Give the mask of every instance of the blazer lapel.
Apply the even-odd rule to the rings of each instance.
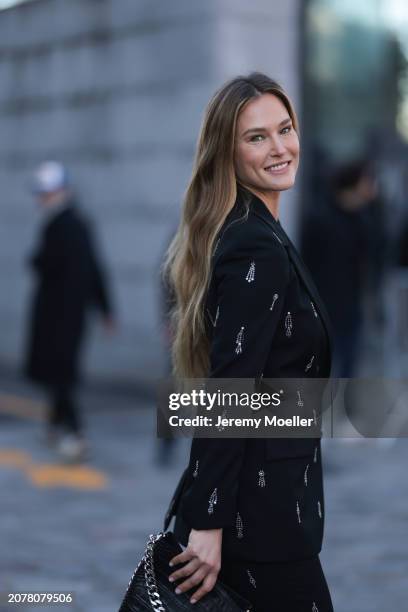
[[[251,205],[253,212],[266,223],[267,223],[281,243],[283,244],[287,251],[289,257],[297,271],[309,295],[316,307],[325,328],[328,340],[329,349],[330,356],[332,352],[332,333],[330,320],[326,309],[322,301],[315,285],[311,277],[310,273],[301,259],[296,249],[278,222],[274,218],[264,203],[258,198],[255,195],[252,200]]]

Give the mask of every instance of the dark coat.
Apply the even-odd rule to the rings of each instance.
[[[43,230],[38,249],[30,261],[37,280],[30,317],[29,336],[25,367],[25,374],[34,381],[49,385],[74,382],[78,376],[78,363],[81,344],[85,329],[87,310],[93,305],[107,315],[111,310],[106,287],[93,244],[89,227],[72,204],[58,212],[49,220]]]
[[[331,354],[328,317],[315,287],[293,244],[263,202],[254,196],[249,198],[249,213],[247,219],[242,218],[242,195],[224,223],[213,259],[213,270],[206,303],[207,327],[210,339],[210,378],[324,378],[330,376]],[[167,518],[176,513],[175,534],[186,546],[190,528],[199,529],[223,528],[223,555],[254,561],[280,561],[306,558],[318,553],[321,549],[324,515],[320,437],[314,438],[226,439],[193,439],[189,463],[171,503]],[[216,505],[209,502],[216,489]]]
[[[304,238],[303,253],[304,258],[313,275],[314,280],[326,307],[336,332],[342,334],[354,329],[356,321],[361,321],[362,311],[363,288],[365,283],[368,271],[367,265],[370,259],[370,237],[375,235],[375,227],[371,227],[369,214],[370,210],[348,211],[344,210],[334,201],[330,202],[326,210],[309,222]]]

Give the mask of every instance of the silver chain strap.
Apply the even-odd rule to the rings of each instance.
[[[154,544],[164,536],[164,532],[160,532],[156,535],[152,534],[149,537],[146,548],[143,555],[134,571],[127,588],[128,591],[135,576],[144,561],[145,577],[145,581],[150,602],[154,611],[155,612],[167,612],[165,607],[163,605],[158,590],[155,577],[153,552]]]
[[[163,606],[157,586],[154,568],[154,544],[158,541],[165,535],[162,531],[157,534],[151,534],[149,538],[144,556],[145,581],[150,603],[154,612],[166,612],[166,608]]]
[[[154,546],[161,538],[165,536],[165,532],[158,532],[160,533],[150,535],[144,554],[135,570],[133,575],[129,583],[129,587],[142,562],[144,562],[145,577],[145,581],[150,603],[154,612],[168,612],[164,606],[161,600],[156,581],[154,566]]]

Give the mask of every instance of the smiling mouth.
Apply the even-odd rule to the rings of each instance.
[[[283,173],[288,167],[291,162],[292,161],[287,161],[283,162],[277,163],[264,168],[266,172],[275,174],[276,173]]]

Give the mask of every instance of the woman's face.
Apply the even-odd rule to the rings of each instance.
[[[237,122],[234,155],[235,172],[238,180],[246,186],[262,193],[286,190],[293,186],[299,162],[299,140],[286,107],[279,98],[272,94],[266,93],[248,103],[240,113]]]

